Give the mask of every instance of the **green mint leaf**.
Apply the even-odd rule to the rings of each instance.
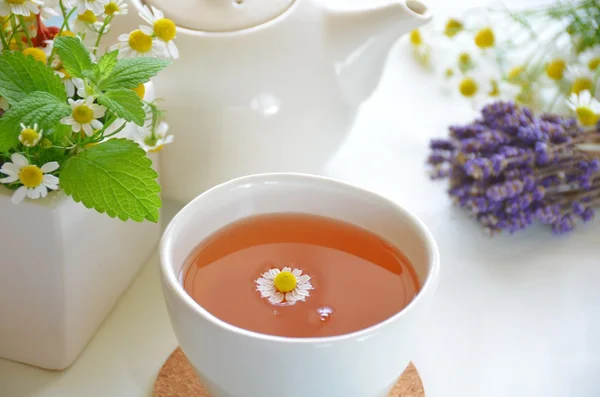
[[[142,126],[144,122],[146,114],[143,108],[143,103],[137,94],[133,91],[129,89],[116,89],[107,91],[97,98],[98,103],[104,106],[108,109],[127,121],[130,121]]]
[[[46,92],[53,95],[60,100],[65,101],[67,96],[64,86],[59,77],[54,74],[53,70],[41,62],[36,61],[32,56],[25,56],[23,53],[15,51],[4,51],[0,53],[0,96],[5,97],[12,106],[25,98],[29,94],[38,91]]]
[[[70,158],[64,165],[60,175],[60,187],[77,202],[81,202],[88,208],[93,208],[114,218],[116,216],[125,221],[129,219],[140,222],[146,219],[154,222],[158,221],[161,202],[159,195],[160,187],[156,180],[158,175],[152,167],[152,163],[144,151],[133,141],[123,138],[119,139],[111,139],[85,150]]]
[[[104,90],[120,88],[134,88],[148,81],[164,68],[168,66],[171,62],[163,59],[139,57],[137,58],[127,58],[119,60],[112,71],[100,84],[100,88]]]
[[[97,79],[101,80],[109,76],[112,71],[117,64],[118,50],[114,50],[105,54],[99,59],[97,64],[94,67],[94,72]]]
[[[68,116],[71,112],[71,107],[65,102],[61,101],[51,94],[44,92],[34,92],[10,108],[0,119],[0,151],[7,151],[18,144],[18,139],[21,129],[20,123],[30,126],[37,123],[41,129],[48,130],[53,128],[59,122],[61,118]]]
[[[90,54],[83,44],[80,39],[73,37],[59,37],[54,40],[54,47],[55,47],[63,65],[67,72],[73,76],[83,78],[86,71],[92,70],[93,66]]]

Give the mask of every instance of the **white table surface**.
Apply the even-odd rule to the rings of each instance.
[[[535,228],[514,236],[488,237],[460,211],[452,207],[444,192],[445,184],[431,182],[423,169],[429,138],[446,135],[447,124],[468,120],[473,114],[469,106],[443,95],[433,79],[410,60],[407,47],[401,43],[392,52],[380,89],[364,107],[351,136],[323,173],[354,183],[388,196],[420,216],[432,231],[439,244],[442,257],[441,283],[429,326],[424,332],[416,364],[424,379],[427,397],[596,397],[600,395],[600,238],[599,222],[564,237],[554,237],[547,229]],[[155,376],[165,359],[177,345],[168,320],[159,285],[157,256],[153,256],[74,365],[64,372],[49,372],[6,361],[0,360],[0,397],[149,397]],[[434,10],[455,7],[438,0],[431,5]],[[175,209],[167,205],[165,219]]]

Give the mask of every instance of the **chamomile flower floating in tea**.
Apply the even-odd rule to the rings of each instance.
[[[273,304],[279,304],[284,302],[292,305],[298,301],[303,301],[311,295],[309,291],[313,288],[310,282],[310,276],[302,274],[302,270],[286,267],[281,270],[276,268],[271,269],[256,280],[257,289],[263,298],[268,298],[269,302]]]
[[[14,192],[11,199],[13,203],[20,203],[26,197],[32,199],[36,199],[46,197],[49,189],[54,190],[58,189],[59,180],[58,177],[48,174],[57,170],[60,165],[56,162],[50,162],[45,164],[41,167],[29,163],[26,157],[18,153],[14,153],[11,157],[12,162],[5,162],[0,169],[0,173],[7,175],[7,177],[0,179],[0,183],[9,184],[20,182],[21,186]]]

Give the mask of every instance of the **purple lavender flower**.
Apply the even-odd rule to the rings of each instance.
[[[511,233],[524,229],[534,222],[551,225],[554,232],[560,234],[568,232],[574,228],[576,218],[589,222],[594,216],[593,203],[600,203],[600,159],[580,151],[575,144],[600,140],[600,131],[583,131],[574,118],[565,118],[551,114],[534,115],[528,108],[518,106],[511,102],[497,102],[486,106],[481,111],[481,118],[467,125],[449,127],[450,139],[435,140],[430,143],[432,149],[428,162],[435,177],[449,178],[451,186],[448,193],[455,203],[469,211],[478,222],[491,232],[504,231]]]

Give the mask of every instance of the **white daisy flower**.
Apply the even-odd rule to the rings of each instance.
[[[580,124],[587,127],[596,125],[599,119],[600,113],[600,103],[597,99],[593,98],[588,90],[584,90],[578,94],[573,93],[567,101],[567,106],[575,113]]]
[[[264,273],[261,277],[256,280],[256,290],[260,292],[263,298],[268,298],[269,302],[273,304],[280,304],[282,303],[293,304],[299,301],[303,301],[310,296],[310,292],[313,288],[310,282],[311,278],[307,275],[303,275],[301,270],[286,267],[280,270],[276,268],[270,270]]]
[[[103,123],[96,119],[103,117],[106,111],[105,107],[94,103],[94,98],[91,96],[75,101],[69,97],[68,102],[72,109],[72,114],[62,119],[60,123],[72,126],[73,132],[79,132],[83,130],[87,136],[92,136],[95,130],[99,130],[103,128]]]
[[[90,10],[87,10],[83,13],[76,16],[73,26],[74,26],[74,33],[84,33],[90,31],[94,32],[98,32],[102,26],[104,22],[99,21],[96,15]]]
[[[586,90],[592,92],[594,84],[593,83],[594,77],[593,73],[587,66],[579,65],[574,65],[568,67],[566,71],[566,77],[571,85],[570,93],[580,94],[581,92]]]
[[[48,173],[56,171],[59,167],[58,162],[51,162],[44,164],[41,168],[36,165],[29,164],[29,160],[21,154],[15,152],[11,157],[12,162],[5,162],[0,169],[0,173],[7,175],[7,177],[0,179],[0,183],[10,184],[18,181],[21,185],[12,195],[11,201],[16,204],[22,202],[25,197],[32,199],[36,199],[46,197],[48,193],[48,189],[53,190],[58,190],[59,178]]]
[[[119,50],[119,58],[130,57],[163,57],[166,51],[163,43],[149,35],[138,29],[128,34],[123,34],[117,37],[119,42],[111,47],[109,51]]]
[[[77,13],[82,14],[88,10],[92,12],[94,15],[98,15],[103,12],[105,7],[109,2],[109,0],[78,0],[75,2],[71,2],[77,4]],[[75,4],[71,5],[74,6]]]
[[[40,11],[40,6],[44,4],[42,0],[0,0],[0,15],[7,16],[13,13],[17,15],[21,15],[27,17],[33,14],[38,14]]]
[[[580,61],[583,65],[587,66],[589,70],[595,72],[600,64],[600,45],[596,45],[589,48],[580,54]]]
[[[164,48],[166,49],[166,55],[176,60],[179,56],[179,52],[173,40],[176,38],[176,25],[172,20],[165,18],[163,13],[152,5],[152,12],[146,4],[139,14],[151,27],[143,25],[140,25],[140,30],[146,34],[155,37],[164,44]]]
[[[151,121],[146,123],[143,127],[137,126],[136,132],[131,138],[143,149],[147,152],[158,152],[163,149],[164,146],[173,142],[174,140],[174,135],[167,135],[169,128],[168,124],[165,122],[160,122],[152,135],[151,127]]]
[[[5,111],[9,109],[9,104],[7,100],[3,97],[0,97],[0,110],[4,110]]]
[[[43,130],[40,130],[36,122],[33,127],[24,125],[26,124],[21,123],[20,125],[22,130],[19,135],[19,140],[24,146],[28,147],[32,147],[37,145],[41,139],[43,134]]]
[[[104,8],[104,13],[106,17],[110,15],[115,16],[126,15],[128,12],[128,4],[123,0],[111,0],[106,4]]]
[[[63,68],[58,69],[54,73],[60,77],[65,87],[66,93],[69,98],[73,98],[76,93],[82,97],[86,97],[85,93],[84,87],[84,83],[82,79],[73,77]],[[80,90],[82,90],[83,95],[79,94]]]

